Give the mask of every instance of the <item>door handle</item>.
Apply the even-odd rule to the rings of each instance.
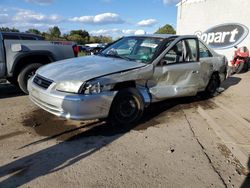
[[[195,70],[191,73],[196,74],[200,73],[199,72],[198,70]]]

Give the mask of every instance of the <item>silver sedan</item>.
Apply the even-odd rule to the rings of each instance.
[[[131,36],[122,38],[107,47],[98,54],[93,56],[88,56],[65,60],[46,65],[37,70],[36,74],[29,80],[28,85],[29,95],[31,100],[40,107],[49,112],[58,116],[70,119],[83,120],[102,118],[106,118],[113,124],[124,125],[137,123],[142,116],[145,108],[151,103],[171,98],[187,96],[193,96],[202,91],[207,96],[212,96],[216,91],[220,84],[226,77],[227,61],[225,57],[216,53],[195,36],[155,35],[143,35],[141,36]]]

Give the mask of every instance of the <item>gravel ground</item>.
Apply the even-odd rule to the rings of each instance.
[[[216,106],[219,101],[228,109],[235,111],[247,119],[250,112],[241,109],[249,109],[250,99],[248,90],[250,73],[229,78],[223,85],[226,90],[215,98],[203,101],[199,97],[170,100],[153,105],[147,110],[143,120],[138,126],[125,128],[113,127],[101,121],[71,121],[58,118],[38,108],[24,95],[14,87],[6,83],[0,84],[0,166],[0,187],[14,187],[18,186],[25,187],[250,187],[248,175],[248,169],[250,165],[246,166],[242,165],[228,146],[216,131],[211,127],[210,123],[199,114],[198,108],[202,108],[206,113],[210,114],[220,107]],[[247,138],[242,148],[248,157],[249,145]],[[222,126],[228,122],[222,122]],[[238,135],[234,135],[236,140]]]

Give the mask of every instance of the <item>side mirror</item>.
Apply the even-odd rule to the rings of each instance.
[[[158,64],[158,66],[162,66],[167,65],[167,61],[163,59],[161,59]]]
[[[235,49],[239,48],[237,47],[239,46],[234,46]]]

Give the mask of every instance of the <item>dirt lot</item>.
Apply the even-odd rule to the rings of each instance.
[[[112,127],[104,122],[96,121],[85,121],[79,122],[60,119],[38,108],[30,102],[27,96],[23,95],[10,84],[0,84],[0,165],[0,187],[14,187],[18,186],[27,187],[250,187],[248,175],[250,146],[250,91],[250,72],[229,78],[223,85],[224,91],[214,98],[202,101],[199,97],[170,100],[152,105],[147,111],[141,124],[135,127],[122,128]]]

